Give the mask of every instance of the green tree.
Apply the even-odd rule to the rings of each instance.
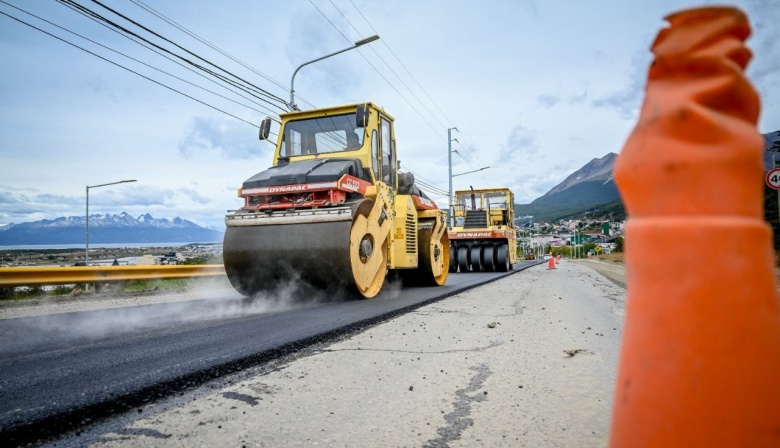
[[[624,242],[624,238],[621,236],[619,236],[615,238],[615,247],[614,252],[623,252]]]

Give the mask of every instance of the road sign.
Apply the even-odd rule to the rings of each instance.
[[[766,182],[769,187],[776,190],[780,190],[780,168],[775,168],[771,170],[766,174]]]

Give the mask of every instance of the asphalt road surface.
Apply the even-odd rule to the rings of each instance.
[[[291,285],[267,297],[248,299],[229,291],[210,299],[0,320],[0,438],[15,444],[46,439],[89,426],[94,422],[200,386],[214,380],[295,352],[302,348],[350,333],[506,275],[497,273],[451,275],[443,288],[401,288],[396,284],[387,285],[380,296],[371,300],[346,300],[340,297],[322,297]],[[530,266],[528,261],[516,265],[517,270]]]
[[[620,339],[624,313],[625,289],[590,266],[612,272],[615,266],[562,261],[554,271],[540,265],[407,312],[382,323],[300,350],[292,355],[211,382],[182,394],[139,406],[135,410],[56,441],[58,447],[177,447],[200,446],[297,447],[326,446],[351,447],[607,447]]]

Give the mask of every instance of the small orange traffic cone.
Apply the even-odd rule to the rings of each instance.
[[[704,7],[667,16],[670,26],[660,31],[651,49],[656,57],[649,70],[645,98],[637,124],[616,161],[614,174],[629,216],[625,230],[628,289],[625,322],[614,401],[610,445],[614,447],[780,447],[780,318],[771,231],[763,217],[763,140],[756,130],[760,99],[743,72],[752,54],[743,44],[751,31],[745,14],[733,7]],[[708,258],[706,268],[699,261],[701,249],[718,240],[729,240],[730,253]],[[670,241],[675,242],[670,250],[658,251]]]
[[[551,269],[556,269],[555,264],[555,258],[553,257],[551,252],[550,251],[550,256],[548,264],[548,270]]]
[[[561,259],[561,255],[559,253],[556,258],[556,264],[559,264]]]

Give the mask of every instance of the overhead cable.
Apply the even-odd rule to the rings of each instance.
[[[259,126],[228,112],[169,86],[133,70],[84,48],[65,39],[55,35],[24,21],[0,10],[0,14],[4,15],[16,21],[74,47],[105,61],[150,81],[172,91],[195,101],[215,110],[244,122],[256,128],[260,127]]]
[[[240,80],[237,81],[171,51],[128,29],[90,9],[83,6],[72,0],[56,0],[60,3],[98,22],[103,22],[125,33],[133,36],[176,58],[177,58],[188,64],[238,88],[253,96],[257,99],[281,110],[286,110],[286,107],[282,107],[279,103],[276,96],[254,85],[243,80],[213,64],[207,61],[207,63],[235,78]],[[280,104],[286,104],[282,99]],[[187,53],[194,54],[185,49]],[[194,56],[202,60],[198,55]],[[180,48],[177,44],[173,44]]]
[[[441,137],[445,138],[443,134],[432,125],[409,101],[387,78],[358,48],[357,51],[361,56],[385,81],[420,117],[431,129]],[[308,0],[315,8],[347,42],[353,43],[328,17],[312,0]]]
[[[378,53],[374,47],[368,47],[385,65],[388,69],[401,83],[432,117],[440,124],[442,128],[446,128],[447,126],[439,120],[436,116],[414,92],[395,71],[391,65],[387,63],[383,57]],[[336,6],[333,0],[328,0],[334,8],[346,21],[358,35],[362,34],[358,30],[341,10]]]
[[[414,81],[420,89],[448,122],[452,125],[453,122],[444,112],[427,92],[406,66],[390,47],[388,43],[384,40],[381,41],[384,45]],[[372,30],[374,34],[378,34],[377,30],[373,26],[352,0],[349,0],[351,4]]]
[[[133,61],[185,83],[226,100],[242,106],[259,113],[269,113],[277,116],[277,113],[268,109],[263,106],[256,103],[254,103],[265,110],[259,110],[252,106],[240,102],[196,84],[177,76],[139,60],[119,51],[102,44],[94,40],[68,29],[54,23],[37,15],[10,4],[3,0],[0,0],[0,3],[3,3],[19,11],[57,28],[94,44],[114,53],[122,56]],[[203,76],[200,73],[194,72],[196,75]],[[216,82],[208,78],[204,78],[212,82]],[[183,68],[192,70],[184,65]],[[231,91],[242,97],[239,93]],[[251,101],[250,98],[243,97]],[[227,87],[220,85],[222,87]]]
[[[267,74],[263,73],[219,47],[213,44],[187,28],[141,1],[142,0],[129,0],[133,3],[155,16],[218,52],[272,83],[287,92],[289,87],[274,79]],[[301,102],[305,103],[314,108],[315,106],[299,95],[296,96]]]
[[[217,69],[222,71],[247,84],[255,88],[276,100],[286,105],[286,101],[282,98],[271,93],[264,89],[260,88],[227,70],[192,52],[169,39],[161,35],[141,24],[121,13],[105,5],[97,0],[90,0],[94,3],[97,4],[138,27],[159,38],[171,44]]]

